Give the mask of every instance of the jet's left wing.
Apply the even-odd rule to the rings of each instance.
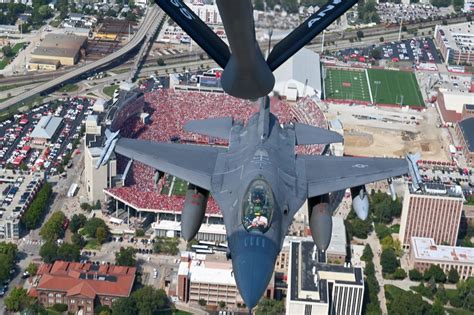
[[[161,143],[150,141],[122,138],[117,141],[115,148],[116,153],[137,161],[161,171],[178,177],[204,189],[210,190],[211,182],[211,178],[215,168],[217,157],[221,150],[213,147],[185,144],[165,143]]]
[[[377,181],[389,178],[403,175],[408,173],[408,165],[407,161],[403,159],[383,158],[361,158],[347,157],[325,156],[313,156],[301,155],[297,157],[297,162],[302,162],[305,168],[306,177],[308,185],[308,197],[313,197],[332,192],[343,190],[347,188],[358,186]]]

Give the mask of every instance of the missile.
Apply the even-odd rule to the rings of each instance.
[[[367,218],[369,209],[369,202],[365,187],[364,185],[360,185],[362,186],[358,186],[351,188],[352,203],[354,210],[359,218],[364,221]]]
[[[204,216],[207,204],[209,193],[210,192],[197,186],[189,184],[188,189],[186,193],[184,207],[181,217],[181,236],[187,241],[191,241],[197,233],[202,223]]]
[[[310,227],[313,240],[317,247],[321,250],[326,250],[330,244],[332,231],[332,214],[329,207],[329,196],[326,194],[318,197],[310,198],[308,202],[309,215],[310,219]]]
[[[106,141],[100,155],[95,167],[97,169],[101,166],[105,165],[108,161],[113,151],[118,140],[120,130],[113,133],[108,130],[105,131],[106,137]]]
[[[419,172],[419,169],[417,163],[420,158],[420,153],[415,153],[417,154],[409,154],[406,156],[406,160],[408,163],[408,167],[409,173],[411,177],[412,182],[412,186],[415,191],[422,189],[423,180]]]
[[[393,201],[395,201],[397,197],[396,194],[396,192],[394,188],[393,182],[391,178],[390,178],[386,181],[388,181],[389,188],[391,195]]]

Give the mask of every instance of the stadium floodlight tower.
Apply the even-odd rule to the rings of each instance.
[[[234,121],[232,117],[215,118],[188,122],[184,127],[186,131],[227,140],[229,144],[227,148],[177,143],[160,143],[152,141],[122,138],[113,133],[109,133],[109,138],[97,166],[103,165],[112,152],[145,164],[158,171],[160,178],[165,172],[189,182],[181,219],[181,236],[188,241],[195,237],[204,218],[208,197],[210,193],[218,204],[223,216],[228,244],[228,258],[232,259],[233,273],[238,289],[249,311],[254,308],[264,293],[273,274],[276,258],[282,247],[284,238],[295,214],[307,200],[313,241],[322,250],[326,250],[329,245],[332,229],[332,212],[336,207],[331,203],[333,193],[337,194],[351,187],[354,211],[363,220],[368,216],[368,198],[364,184],[413,172],[416,167],[416,159],[364,158],[304,155],[295,154],[295,145],[327,144],[343,141],[342,136],[335,132],[299,123],[281,124],[276,116],[270,112],[270,101],[267,95],[273,90],[275,80],[272,72],[312,39],[332,22],[355,4],[358,0],[331,0],[275,46],[265,61],[255,37],[252,5],[250,0],[216,0],[231,49],[180,0],[156,0],[157,4],[201,46],[224,70],[221,78],[223,89],[230,95],[244,99],[260,99],[260,111],[252,115],[246,124]]]

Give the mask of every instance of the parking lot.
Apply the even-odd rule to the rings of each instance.
[[[27,113],[15,115],[10,119],[0,123],[0,167],[21,170],[44,170],[49,174],[58,174],[62,167],[61,163],[69,158],[73,152],[74,147],[81,135],[82,122],[85,116],[92,111],[88,109],[91,104],[89,99],[81,97],[75,97],[73,98],[61,99],[35,108]],[[57,117],[62,117],[63,121],[55,137],[45,145],[36,145],[32,139],[31,134],[41,117],[51,115]]]
[[[440,63],[441,61],[437,53],[433,40],[430,38],[425,37],[420,39],[409,39],[398,42],[388,42],[377,46],[376,44],[366,48],[350,48],[338,51],[334,54],[340,61],[355,61],[366,62],[371,60],[372,52],[375,48],[380,47],[382,51],[381,59],[389,60],[394,62],[407,61],[419,63]]]

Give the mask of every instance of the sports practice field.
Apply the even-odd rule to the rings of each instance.
[[[366,69],[346,70],[330,68],[326,68],[325,87],[325,96],[329,99],[356,100],[379,104],[399,104],[413,106],[424,106],[424,102],[417,82],[414,73],[401,71],[396,71],[373,69]]]
[[[373,100],[375,103],[390,104],[398,104],[414,106],[424,106],[424,102],[420,90],[419,86],[414,73],[401,71],[393,71],[374,69],[367,69],[372,92]],[[377,89],[375,82],[380,82]]]
[[[371,102],[365,70],[346,70],[327,68],[326,69],[325,90],[326,98],[367,101]]]

